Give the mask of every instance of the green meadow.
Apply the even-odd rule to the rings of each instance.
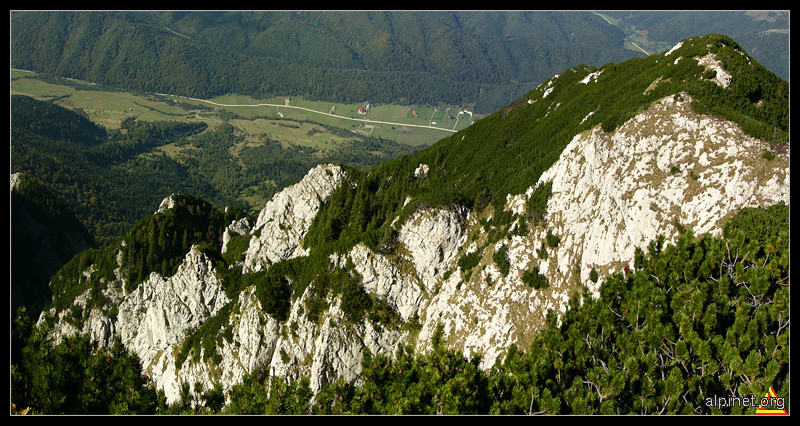
[[[353,104],[312,101],[298,97],[262,99],[232,94],[204,100],[164,94],[121,91],[71,79],[53,78],[22,70],[11,70],[11,95],[24,95],[72,110],[111,131],[128,132],[126,120],[155,123],[160,122],[206,123],[206,130],[187,139],[161,143],[135,155],[146,161],[156,161],[162,154],[192,170],[193,176],[200,176],[228,198],[239,200],[244,208],[259,208],[281,187],[298,179],[318,161],[336,161],[358,168],[370,168],[389,159],[424,148],[472,124],[468,114],[458,114],[459,108],[445,106]],[[225,153],[209,148],[208,141],[219,136],[218,131],[228,126],[233,127],[233,134],[223,137],[228,145]],[[229,175],[224,179],[218,177],[224,169]],[[228,170],[230,160],[238,166]],[[274,151],[276,141],[283,151]],[[141,163],[127,163],[126,168]]]
[[[286,143],[301,145],[337,142],[341,137],[320,135],[328,132],[318,126],[314,131],[311,122],[334,127],[358,134],[380,138],[418,147],[430,145],[437,141],[469,126],[478,116],[457,113],[461,107],[444,105],[436,107],[419,105],[371,104],[347,104],[307,100],[300,97],[261,99],[232,94],[206,100],[194,99],[165,94],[150,94],[103,90],[89,83],[72,80],[67,84],[48,82],[33,73],[21,70],[12,70],[11,93],[26,95],[42,100],[48,100],[70,109],[80,111],[94,122],[110,129],[118,129],[123,121],[131,117],[144,121],[165,121],[206,122],[211,129],[226,121],[253,138],[268,134]]]

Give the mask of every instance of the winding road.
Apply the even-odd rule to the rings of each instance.
[[[158,93],[153,93],[156,95],[179,98],[206,103],[222,107],[267,107],[271,106],[285,108],[291,108],[336,118],[367,123],[384,124],[439,130],[452,133],[457,131],[453,129],[449,129],[427,125],[421,125],[405,123],[365,119],[353,118],[319,111],[303,107],[280,104],[265,103],[253,104],[224,104],[207,100],[183,96]]]

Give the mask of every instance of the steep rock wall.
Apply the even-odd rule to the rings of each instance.
[[[302,240],[310,227],[323,202],[343,181],[345,173],[342,168],[332,165],[319,165],[309,171],[299,183],[286,188],[274,196],[261,211],[253,230],[254,237],[250,241],[244,263],[245,272],[258,271],[278,261],[309,254],[302,246]]]

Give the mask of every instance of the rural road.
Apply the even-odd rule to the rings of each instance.
[[[267,107],[272,106],[284,108],[291,108],[341,119],[356,121],[367,123],[383,124],[431,129],[455,133],[457,130],[425,125],[420,125],[405,123],[353,118],[314,110],[308,108],[283,104],[259,103],[261,104],[224,104],[202,99],[159,93],[153,93],[156,95],[186,99],[223,107]]]

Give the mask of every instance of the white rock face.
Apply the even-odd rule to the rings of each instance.
[[[366,291],[388,302],[404,321],[408,321],[419,313],[420,309],[427,300],[428,296],[424,285],[417,277],[402,272],[400,265],[381,255],[370,251],[364,244],[358,244],[350,251],[349,256],[352,261],[356,271],[362,276],[362,283]]]
[[[263,369],[271,360],[276,348],[275,337],[279,335],[280,325],[278,321],[264,313],[255,295],[255,287],[250,287],[240,294],[238,305],[228,324],[232,327],[232,342],[225,342],[225,348],[221,351],[223,355],[222,369],[225,382],[232,384],[238,383],[245,374]]]
[[[66,318],[69,314],[69,310],[58,313],[53,336],[58,340],[62,337],[78,333],[87,334],[102,347],[109,347],[118,336],[123,345],[140,358],[144,372],[152,378],[159,389],[164,389],[169,402],[178,399],[181,381],[209,383],[208,376],[177,374],[175,366],[175,353],[188,333],[216,314],[229,302],[210,260],[193,246],[189,251],[175,274],[167,279],[154,272],[135,289],[126,294],[123,289],[127,284],[126,280],[118,276],[103,293],[119,309],[115,320],[111,320],[97,307],[92,308],[81,329],[74,327]],[[75,299],[74,305],[85,309],[89,295],[89,290]],[[87,278],[94,272],[91,268],[84,273]]]
[[[563,315],[570,299],[583,284],[597,292],[602,279],[596,285],[587,278],[594,267],[602,277],[622,269],[626,263],[632,264],[635,247],[644,247],[661,233],[673,243],[678,235],[678,224],[698,234],[718,234],[722,221],[741,208],[789,201],[789,157],[782,154],[769,161],[761,157],[770,144],[746,136],[737,125],[722,119],[694,114],[690,108],[688,95],[680,100],[671,97],[663,99],[612,133],[603,133],[599,127],[576,136],[563,152],[559,160],[541,176],[537,184],[552,182],[552,194],[547,205],[547,227],[530,229],[528,235],[508,237],[484,249],[484,258],[466,283],[457,272],[443,280],[442,265],[435,262],[447,252],[450,259],[475,250],[475,242],[464,248],[464,240],[457,236],[480,232],[480,225],[473,220],[456,230],[447,251],[438,251],[433,243],[439,234],[419,220],[412,234],[420,241],[411,252],[415,271],[425,277],[419,312],[423,327],[417,338],[417,350],[424,351],[437,325],[443,325],[451,346],[462,350],[465,355],[482,354],[482,367],[489,368],[512,343],[523,347],[536,335],[548,311]],[[383,275],[367,273],[360,269],[366,283],[373,287],[376,275],[384,277],[383,294],[408,294],[410,280],[394,276],[395,270],[386,267],[372,269],[386,271]],[[550,288],[534,291],[521,281],[522,274],[535,267],[549,279]],[[491,254],[503,244],[507,244],[510,272],[504,277],[491,259]],[[506,209],[520,213],[535,187],[531,187],[525,194],[509,195]],[[562,239],[555,249],[544,245],[548,230]],[[351,255],[358,268],[359,258],[374,266],[376,258],[360,251],[357,257]],[[543,260],[536,252],[544,247],[549,255]]]
[[[180,384],[178,380],[168,380],[168,372],[174,370],[174,358],[172,354],[188,333],[216,314],[229,301],[216,275],[210,260],[193,246],[173,277],[166,278],[154,273],[134,290],[125,296],[123,301],[119,304],[116,327],[123,344],[130,350],[139,356],[145,371],[157,378],[156,382],[165,392],[171,401],[177,398]]]
[[[429,170],[429,166],[426,164],[421,164],[415,169],[414,176],[418,178],[426,176]]]
[[[159,207],[155,213],[153,214],[156,214],[161,213],[174,207],[175,202],[173,194],[166,198],[160,203]]]
[[[588,84],[592,82],[596,82],[600,74],[602,74],[603,70],[598,70],[598,71],[588,74],[584,79],[579,82],[581,84]]]
[[[163,350],[169,346],[179,342],[186,336],[187,332],[203,323],[229,302],[209,260],[202,254],[192,247],[174,276],[165,278],[154,272],[134,290],[126,296],[124,301],[120,304],[117,322],[118,330],[124,344],[138,354],[145,365],[150,358],[149,354]]]
[[[276,341],[282,326],[263,311],[254,294],[254,287],[250,287],[241,293],[227,324],[223,328],[230,329],[230,340],[224,337],[218,339],[217,346],[218,360],[214,360],[210,355],[201,350],[200,361],[196,362],[189,355],[178,368],[175,359],[181,346],[182,340],[168,345],[160,351],[149,351],[152,359],[147,366],[146,372],[153,377],[158,388],[164,390],[168,402],[174,402],[180,398],[180,386],[184,381],[192,386],[196,383],[202,384],[205,389],[212,389],[218,382],[226,392],[242,380],[248,374],[266,370],[275,353]]]
[[[397,346],[405,340],[408,334],[395,330],[381,328],[366,320],[354,325],[346,320],[338,299],[328,299],[330,306],[315,324],[304,313],[304,305],[309,296],[309,288],[293,306],[288,319],[280,328],[264,334],[261,345],[269,344],[274,350],[266,366],[262,371],[268,371],[271,376],[288,378],[296,380],[302,377],[309,378],[311,392],[318,393],[325,384],[340,379],[344,379],[351,382],[357,381],[362,369],[362,362],[365,349],[372,353],[390,356],[395,353]]]
[[[713,53],[710,53],[697,59],[699,64],[705,67],[706,70],[713,70],[716,74],[712,81],[716,84],[727,89],[729,87],[733,77],[725,70],[723,65],[716,57]]]
[[[671,54],[678,49],[682,47],[683,41],[680,41],[668,51],[663,54],[666,56],[667,56]]]
[[[319,165],[309,171],[307,175],[298,183],[284,189],[268,201],[258,217],[257,222],[252,232],[254,236],[250,241],[250,245],[245,254],[244,268],[246,272],[258,271],[278,261],[307,255],[307,251],[302,246],[302,240],[312,223],[322,204],[343,181],[345,173],[342,168],[332,165]]]
[[[635,248],[645,246],[660,233],[671,243],[677,236],[676,222],[693,230],[695,234],[718,233],[723,219],[743,207],[789,202],[789,170],[788,155],[778,157],[769,163],[761,154],[769,148],[768,144],[745,135],[737,125],[722,119],[692,114],[687,95],[681,101],[668,96],[608,135],[598,128],[576,136],[553,166],[540,177],[539,184],[552,180],[552,195],[546,208],[553,233],[563,238],[553,262],[547,263],[547,270],[567,281],[579,258],[580,281],[589,284],[587,278],[591,267],[601,268],[632,261]]]
[[[423,352],[429,350],[432,338],[438,326],[443,326],[444,335],[448,340],[449,346],[459,349],[467,358],[477,354],[481,355],[481,368],[489,369],[500,356],[512,344],[519,340],[516,332],[517,324],[522,318],[515,318],[518,301],[530,294],[525,286],[516,285],[510,281],[496,279],[491,286],[487,284],[482,275],[477,274],[470,282],[463,282],[460,274],[455,273],[443,282],[439,292],[427,307],[422,329],[418,335],[417,350]],[[490,265],[485,270],[498,274],[495,265]]]
[[[223,232],[223,236],[221,252],[224,253],[227,251],[227,246],[233,234],[241,236],[249,233],[252,228],[252,225],[247,217],[245,217],[231,223],[231,224],[227,226]]]
[[[21,180],[21,175],[18,173],[13,173],[11,174],[10,175],[10,188],[12,191],[16,189],[19,184]]]
[[[462,209],[453,210],[437,209],[435,210],[420,210],[413,214],[402,227],[399,233],[399,240],[409,252],[417,272],[428,291],[432,291],[435,283],[451,265],[466,239],[464,225],[468,212]]]

